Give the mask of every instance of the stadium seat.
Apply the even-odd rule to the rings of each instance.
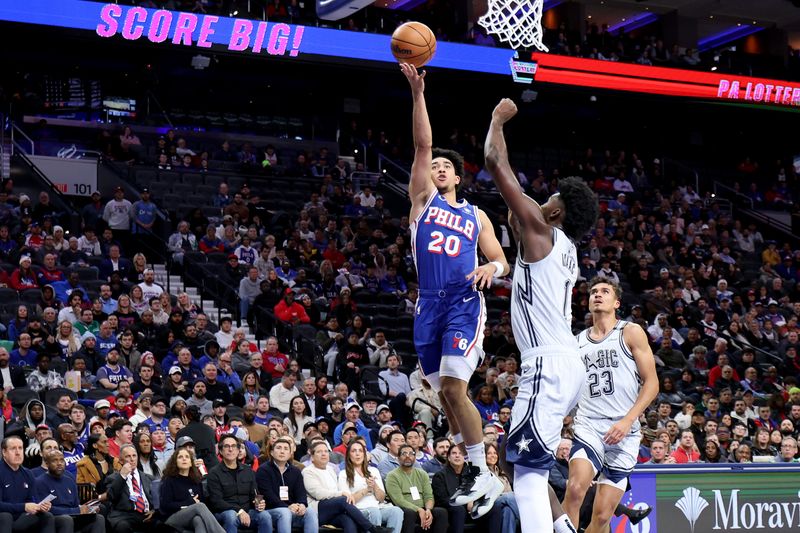
[[[16,388],[6,393],[13,407],[18,410],[22,409],[27,402],[33,399],[39,399],[39,394],[28,388]]]
[[[42,401],[48,406],[56,406],[60,396],[66,394],[70,396],[74,400],[72,401],[77,401],[78,397],[76,393],[70,389],[64,388],[56,388],[48,390],[42,394]]]
[[[18,292],[14,289],[6,287],[2,287],[4,288],[0,288],[0,302],[4,303],[17,302],[19,301],[19,296]]]

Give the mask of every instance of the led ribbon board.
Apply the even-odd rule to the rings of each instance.
[[[577,58],[538,53],[524,55],[520,53],[516,63],[536,64],[534,81],[568,85],[672,96],[677,96],[782,106],[800,106],[800,84],[778,80],[678,69]]]
[[[80,0],[27,0],[23,1],[0,1],[0,20],[91,31],[103,38],[158,43],[164,46],[205,49],[215,46],[242,53],[267,56],[292,58],[306,56],[322,56],[397,64],[390,50],[390,36],[236,18],[91,2]],[[430,66],[504,75],[509,74],[508,61],[513,54],[512,50],[453,43],[440,42]]]
[[[0,1],[0,20],[91,31],[101,38],[158,43],[163,46],[205,49],[217,46],[234,52],[293,59],[308,56],[322,56],[396,64],[390,50],[390,36],[227,17],[90,2],[82,0],[42,0]],[[768,79],[577,58],[455,43],[440,42],[430,66],[490,74],[513,75],[515,80],[524,83],[539,82],[672,96],[678,96],[779,106],[800,106],[800,84]]]

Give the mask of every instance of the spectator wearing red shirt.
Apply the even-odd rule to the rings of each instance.
[[[270,336],[266,341],[265,349],[262,353],[263,359],[263,369],[271,374],[273,379],[281,378],[284,374],[289,364],[289,357],[279,352],[279,344],[276,337]]]
[[[685,429],[681,431],[679,446],[671,455],[677,464],[697,463],[700,458],[700,453],[695,450],[695,441],[694,434],[691,429]]]
[[[12,288],[19,291],[38,288],[37,276],[31,266],[31,258],[28,256],[22,256],[19,260],[19,268],[14,271],[11,276],[10,284]]]
[[[322,254],[323,258],[330,261],[333,265],[334,269],[338,269],[342,267],[342,266],[346,260],[345,256],[342,252],[338,250],[336,240],[329,240],[326,248]]]
[[[293,324],[298,323],[310,324],[310,319],[305,310],[304,306],[294,300],[294,292],[288,288],[284,290],[284,297],[274,308],[274,313],[277,319],[285,323]]]
[[[722,368],[727,365],[731,365],[730,359],[726,353],[718,354],[717,365],[709,370],[708,381],[708,387],[714,388],[716,380],[723,376],[722,375]],[[734,368],[732,378],[737,381],[742,380]]]

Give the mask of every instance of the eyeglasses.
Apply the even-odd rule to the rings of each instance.
[[[400,453],[400,456],[408,456],[413,457],[417,454],[415,452],[411,451],[408,451]]]
[[[226,444],[221,446],[224,449],[238,449],[239,447],[238,445],[234,445]]]

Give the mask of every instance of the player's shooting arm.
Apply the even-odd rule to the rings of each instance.
[[[525,194],[510,165],[503,130],[503,125],[517,113],[516,105],[509,99],[503,99],[496,107],[492,114],[492,118],[484,147],[484,152],[486,167],[499,191],[511,211],[515,215],[520,226],[530,229],[538,233],[550,235],[552,230],[546,222],[537,203]]]
[[[433,187],[431,180],[432,154],[432,132],[424,94],[424,79],[426,72],[418,73],[414,66],[406,63],[401,63],[401,69],[408,80],[411,87],[413,102],[413,108],[412,123],[415,154],[412,166],[409,187],[409,196],[413,204],[424,204],[431,192]]]

